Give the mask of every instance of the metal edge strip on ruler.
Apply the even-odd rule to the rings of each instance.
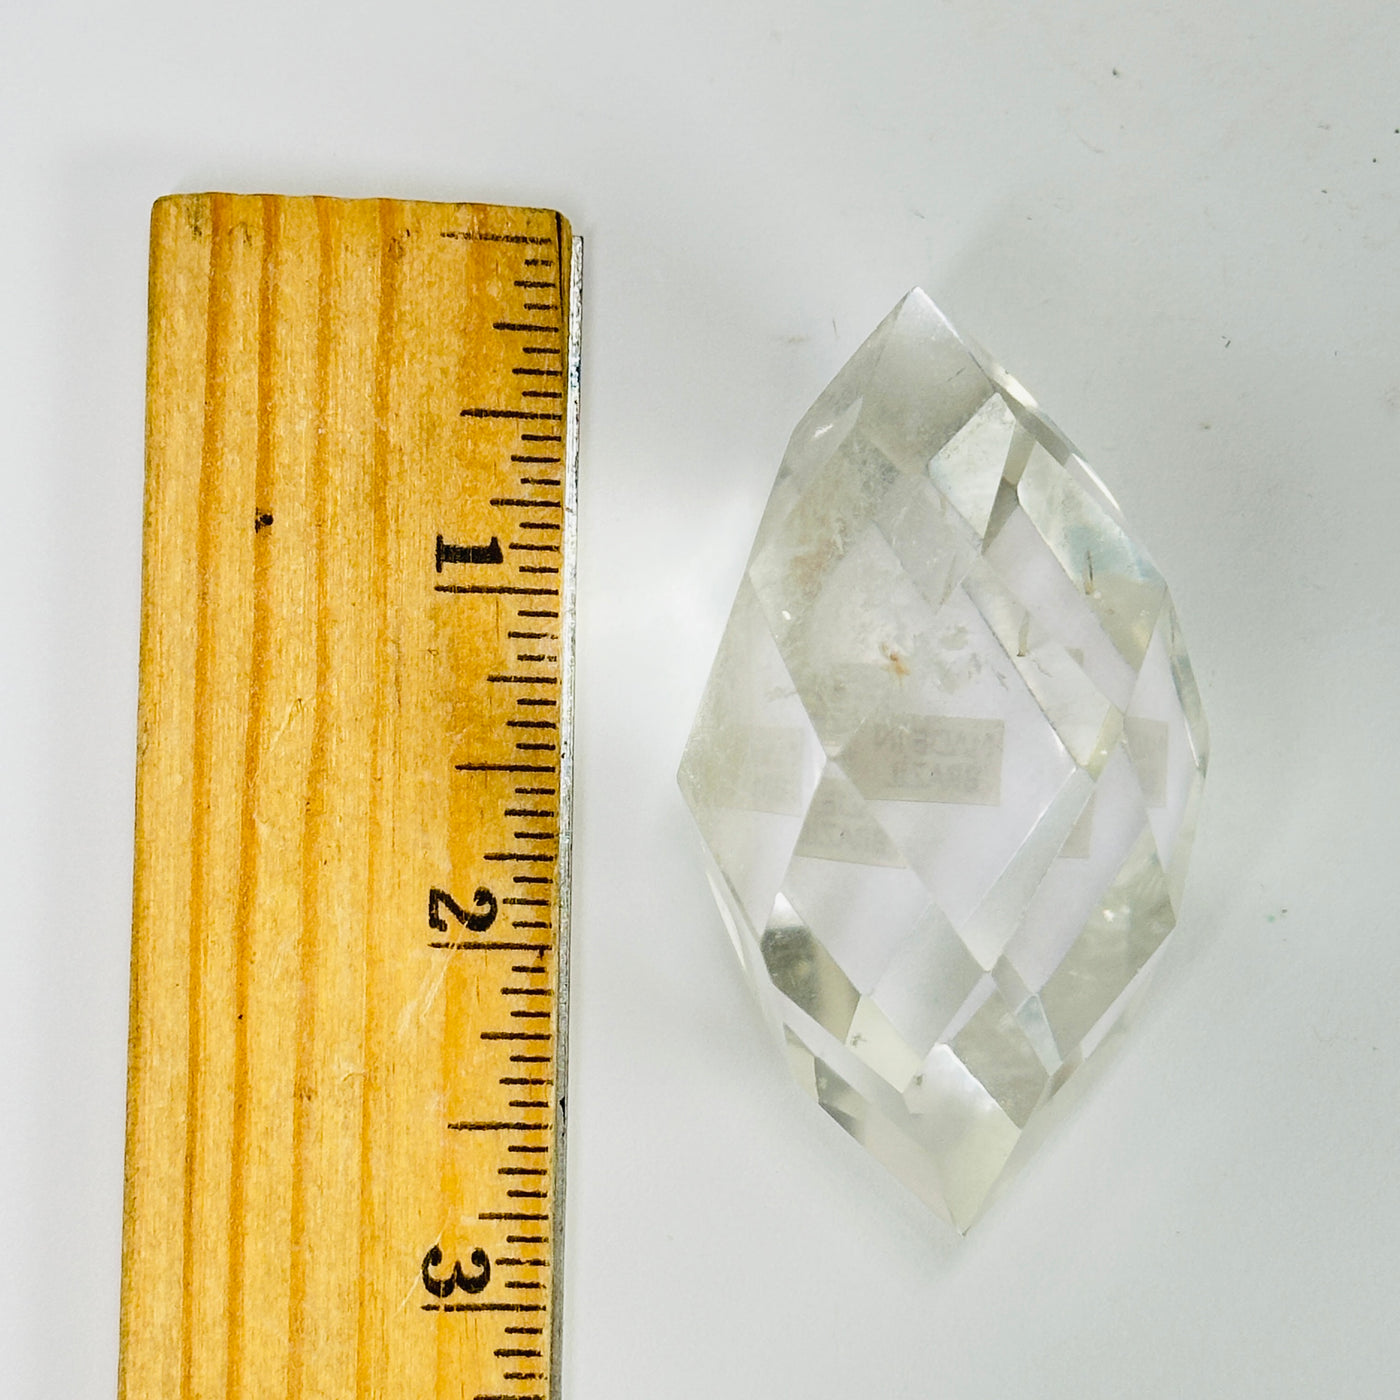
[[[583,238],[574,236],[571,245],[568,321],[568,370],[564,465],[563,575],[561,579],[561,672],[560,833],[557,858],[558,914],[555,962],[556,1002],[556,1133],[551,1257],[550,1400],[562,1400],[564,1238],[566,1167],[573,824],[575,631],[583,251]]]

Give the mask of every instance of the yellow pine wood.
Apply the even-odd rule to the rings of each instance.
[[[471,953],[430,947],[427,890],[438,886],[469,907],[476,887],[548,900],[529,909],[559,927],[555,864],[487,863],[487,853],[521,850],[512,804],[559,810],[558,799],[510,797],[518,777],[457,771],[456,763],[511,760],[517,735],[508,720],[557,712],[516,702],[563,689],[487,679],[524,670],[561,677],[562,618],[534,623],[546,661],[517,666],[520,599],[439,591],[444,578],[558,586],[561,552],[508,553],[499,567],[435,570],[435,540],[562,542],[562,531],[525,532],[500,499],[562,497],[562,491],[520,484],[521,421],[462,416],[462,407],[560,408],[537,393],[566,379],[517,375],[519,337],[493,329],[501,319],[567,324],[569,229],[553,212],[487,206],[207,195],[165,198],[153,210],[146,519],[121,1374],[125,1399],[454,1400],[479,1394],[549,1394],[552,1228],[479,1218],[515,1206],[551,1215],[554,1130],[509,1138],[551,1149],[509,1160],[541,1175],[503,1177],[504,1139],[447,1125],[501,1116],[510,1096],[555,1091],[503,1089],[513,1043],[482,1039],[482,1026],[544,1026],[552,1056],[555,1019],[508,1021],[509,1007],[552,1010],[556,997],[501,998],[503,982],[555,989],[555,953]],[[434,1311],[419,1268],[434,1243],[449,1266],[480,1246],[497,1265],[483,1300],[538,1303],[539,1313]],[[529,335],[559,351],[531,363],[566,370],[566,333]],[[516,930],[504,902],[489,938],[551,938]],[[562,509],[540,506],[531,518],[562,523]],[[501,1360],[509,1348],[541,1352],[536,1360]],[[522,870],[545,876],[546,884],[513,884]],[[547,1198],[506,1198],[515,1188],[547,1191]],[[553,1113],[511,1109],[543,1124]]]

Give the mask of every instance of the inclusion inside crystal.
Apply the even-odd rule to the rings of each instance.
[[[1206,763],[1207,727],[1164,580],[1127,532],[1116,502],[1027,394],[915,290],[878,327],[797,426],[781,465],[681,764],[680,781],[710,856],[711,882],[733,942],[800,1082],[842,1126],[960,1230],[973,1222],[1032,1122],[1114,1023],[1176,919]]]

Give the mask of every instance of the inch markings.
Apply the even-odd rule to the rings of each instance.
[[[562,1180],[562,1014],[567,830],[567,714],[570,629],[559,625],[571,587],[571,485],[577,374],[566,328],[556,317],[564,306],[575,331],[577,308],[563,274],[570,249],[560,244],[547,251],[532,243],[502,248],[499,310],[488,323],[499,342],[500,382],[456,411],[462,434],[496,461],[500,488],[478,503],[493,512],[485,529],[471,517],[444,524],[434,543],[432,589],[446,607],[472,610],[479,627],[500,629],[497,655],[471,677],[463,701],[491,721],[450,765],[466,802],[485,815],[473,859],[481,881],[475,909],[508,912],[513,938],[482,936],[481,912],[465,937],[439,936],[428,945],[443,957],[488,960],[499,952],[528,953],[534,960],[510,965],[516,979],[479,983],[477,1020],[470,1030],[481,1081],[471,1102],[450,1108],[444,1125],[495,1184],[495,1196],[474,1202],[482,1240],[500,1270],[530,1268],[558,1277],[558,1214],[552,1182]],[[543,1304],[493,1297],[497,1288],[555,1296],[548,1282],[491,1278],[480,1301],[422,1301],[424,1311],[491,1315],[543,1310]],[[547,1317],[550,1348],[495,1346],[500,1384],[550,1378],[550,1400],[558,1400],[556,1367],[519,1371],[509,1359],[556,1357],[560,1332],[557,1305]],[[529,1243],[544,1249],[536,1258],[511,1256],[509,1246]],[[543,1227],[531,1235],[490,1234],[523,1223]],[[533,1394],[508,1385],[501,1395],[526,1400]],[[546,829],[521,828],[521,818],[550,822]],[[545,1327],[505,1329],[542,1337]]]

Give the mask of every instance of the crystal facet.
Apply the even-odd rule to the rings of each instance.
[[[680,782],[710,855],[711,882],[733,942],[800,1082],[841,1125],[960,1230],[975,1219],[1028,1127],[1113,1025],[1175,921],[1206,764],[1206,724],[1167,588],[1104,487],[1015,381],[957,333],[926,296],[916,289],[879,325],[796,428],[781,466],[681,764]]]

